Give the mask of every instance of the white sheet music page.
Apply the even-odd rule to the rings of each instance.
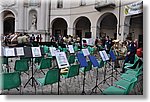
[[[23,56],[24,55],[24,51],[23,47],[18,47],[16,48],[17,56]]]
[[[86,56],[90,55],[89,50],[87,49],[82,49],[83,55]]]

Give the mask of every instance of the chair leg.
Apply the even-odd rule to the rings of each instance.
[[[44,71],[42,69],[41,72],[45,75]]]

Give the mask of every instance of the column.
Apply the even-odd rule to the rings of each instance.
[[[67,35],[69,35],[73,36],[73,28],[69,27],[67,29]]]
[[[0,16],[0,34],[1,34],[5,33],[3,31],[3,13],[1,13]]]
[[[41,11],[39,12],[42,12],[38,15],[40,18],[40,26],[39,30],[42,30],[40,31],[45,32],[45,25],[46,17],[45,13],[46,9],[46,2],[43,0],[41,0],[41,9],[40,7]]]
[[[96,26],[91,26],[91,37],[94,39],[96,39]]]

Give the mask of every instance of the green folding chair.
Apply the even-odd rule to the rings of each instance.
[[[116,84],[116,85],[126,90],[126,93],[124,94],[129,94],[134,88],[137,83],[137,78],[136,77],[135,77],[134,76],[130,82],[122,79],[114,83]],[[136,82],[132,82],[135,81],[135,78],[136,78],[136,81]],[[133,85],[130,85],[131,84]]]
[[[2,73],[0,76],[0,81],[2,82],[1,86],[2,85],[0,88],[3,90],[9,90],[15,88],[19,91],[18,87],[20,87],[20,95],[21,93],[21,78],[19,72],[15,72],[11,73]]]
[[[43,47],[44,51],[44,55],[45,54],[49,52],[49,47],[45,45]]]
[[[76,75],[78,77],[78,81],[79,87],[80,89],[80,84],[78,74],[79,76],[79,65],[78,64],[76,65],[72,65],[68,68],[68,72],[66,73],[61,73],[62,78],[65,78],[65,83],[67,92],[68,94],[68,89],[66,79],[69,78],[70,78],[70,84],[71,82],[71,78],[74,77],[74,79]]]
[[[8,58],[4,57],[1,57],[1,69],[2,67],[1,71],[4,72],[9,72],[10,71],[10,67],[8,63]]]
[[[42,58],[40,64],[35,68],[37,68],[34,73],[38,70],[39,70],[45,75],[44,71],[42,70],[44,69],[48,69],[52,67],[52,65],[51,58]]]
[[[43,78],[38,78],[36,79],[39,84],[41,87],[47,85],[51,85],[55,83],[59,82],[59,69],[55,68],[54,69],[50,69]],[[52,85],[51,87],[51,93],[52,91]],[[42,88],[42,92],[43,94],[43,90]]]
[[[14,70],[20,72],[20,73],[23,72],[27,74],[28,76],[29,74],[25,72],[28,71],[29,69],[28,61],[25,59],[20,59],[22,60],[17,60],[15,61],[15,65]]]
[[[125,71],[127,72],[123,74],[122,73],[121,78],[130,82],[134,76],[135,77],[137,78],[144,73],[142,71],[143,67],[141,64],[141,66],[137,71],[133,70],[131,70]]]
[[[70,65],[75,63],[75,55],[71,55],[68,57],[68,61]]]
[[[118,86],[111,86],[105,89],[105,90],[102,92],[104,95],[128,95],[132,88],[132,90],[136,82],[137,82],[137,78],[134,77],[131,82],[128,82],[128,81],[124,82],[124,83],[122,82],[122,84],[119,85],[119,87]],[[122,80],[120,81],[121,82]],[[119,81],[118,82],[119,83]],[[117,82],[116,83],[117,83]],[[123,86],[122,86],[123,85]],[[121,88],[122,87],[122,88]]]
[[[78,48],[75,44],[74,49],[74,51],[77,52],[80,50]]]
[[[125,63],[124,69],[126,70],[130,69],[134,69],[138,63],[139,62],[139,58],[136,54],[135,56],[134,63],[133,64],[129,63]]]

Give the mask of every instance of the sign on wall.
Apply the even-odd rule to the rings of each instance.
[[[140,2],[133,3],[129,5],[126,5],[125,7],[125,11],[124,12],[126,16],[137,14],[144,12],[143,11],[143,1],[138,1]]]

